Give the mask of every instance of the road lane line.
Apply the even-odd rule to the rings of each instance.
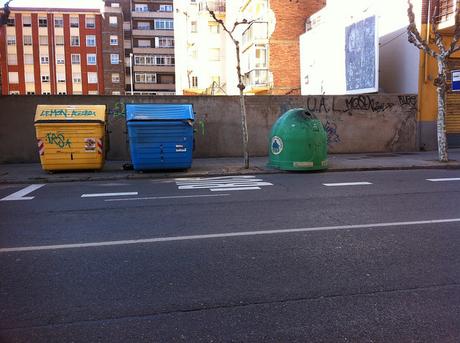
[[[377,223],[369,224],[347,225],[317,227],[305,228],[269,230],[259,231],[234,232],[215,234],[210,234],[183,236],[160,237],[144,239],[111,241],[105,241],[89,243],[83,243],[56,245],[33,246],[23,247],[0,248],[0,253],[17,252],[38,251],[83,248],[142,244],[180,241],[197,240],[202,240],[220,238],[238,237],[281,234],[336,230],[347,230],[365,228],[381,228],[403,226],[428,225],[460,222],[460,218],[454,218],[450,219],[424,220],[419,221],[397,222]]]
[[[44,184],[33,184],[21,190],[3,198],[0,201],[10,201],[31,200],[35,198],[34,196],[26,197],[24,196],[28,194],[29,194],[38,189],[46,185]]]
[[[210,188],[210,190],[214,192],[219,191],[232,191],[249,190],[259,190],[262,188],[258,187],[229,187],[225,188]]]
[[[368,185],[372,185],[372,183],[368,182],[350,182],[346,183],[323,183],[324,186],[332,187],[345,186],[351,186]]]
[[[211,195],[207,194],[209,195],[200,195],[180,196],[171,196],[151,197],[147,197],[131,198],[111,199],[106,199],[103,201],[110,202],[124,201],[149,200],[154,200],[171,199],[192,198],[216,197],[230,196],[229,195],[231,194],[215,194]]]
[[[460,181],[460,178],[437,178],[433,179],[426,179],[427,181],[436,182],[441,182],[456,181]]]
[[[82,194],[81,196],[82,198],[101,197],[106,197],[121,196],[138,195],[138,192],[120,192],[118,193],[102,193],[86,194]]]

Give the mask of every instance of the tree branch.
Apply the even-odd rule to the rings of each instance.
[[[408,9],[407,11],[409,19],[409,25],[407,28],[408,37],[408,41],[419,49],[424,51],[432,57],[436,58],[440,55],[438,53],[430,48],[426,40],[422,38],[416,26],[415,21],[415,15],[413,11],[413,6],[410,0],[408,0]]]
[[[454,36],[451,43],[450,47],[448,51],[448,55],[452,54],[454,51],[456,47],[457,43],[460,38],[460,0],[456,0],[455,23],[455,29]]]

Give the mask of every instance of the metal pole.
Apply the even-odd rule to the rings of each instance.
[[[131,95],[133,95],[133,53],[130,53],[130,81],[131,91]]]

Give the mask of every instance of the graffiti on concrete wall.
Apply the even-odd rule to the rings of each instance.
[[[384,112],[393,108],[396,104],[389,102],[384,102],[378,101],[372,98],[368,95],[360,95],[356,96],[352,96],[345,99],[344,103],[344,107],[337,106],[335,102],[335,97],[333,100],[334,104],[333,107],[333,111],[340,112],[346,112],[351,113],[354,111],[371,111],[375,113]]]
[[[110,117],[117,118],[122,117],[123,119],[126,115],[125,109],[125,105],[124,101],[119,101],[115,103],[113,107],[109,108],[108,112]]]
[[[332,121],[328,120],[327,120],[325,124],[323,124],[325,130],[327,134],[328,145],[330,145],[341,142],[340,137],[338,133],[337,126],[337,124]]]
[[[416,108],[417,104],[417,97],[414,95],[401,95],[403,96],[398,96],[400,106],[408,106],[412,108]]]

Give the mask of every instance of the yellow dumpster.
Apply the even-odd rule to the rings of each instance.
[[[47,171],[65,170],[102,169],[104,163],[105,157],[106,109],[106,105],[38,105],[36,110],[35,123],[38,147],[42,168]]]

